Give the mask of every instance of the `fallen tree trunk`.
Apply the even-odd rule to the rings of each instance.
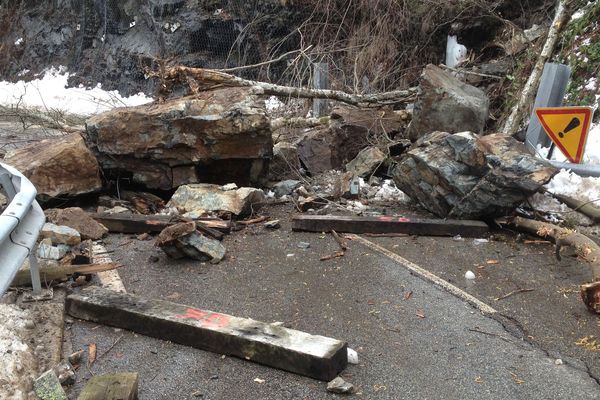
[[[559,0],[556,9],[555,15],[552,24],[549,29],[546,41],[534,67],[528,79],[521,92],[521,96],[518,102],[513,108],[502,129],[502,133],[508,135],[512,135],[518,128],[525,114],[527,113],[526,106],[532,103],[533,96],[537,90],[544,66],[552,54],[554,47],[564,23],[568,15],[568,11],[571,0]]]
[[[556,253],[558,258],[560,249],[562,246],[570,246],[574,248],[579,259],[589,263],[592,271],[593,282],[588,284],[584,284],[580,286],[580,293],[584,303],[590,311],[600,314],[600,247],[596,243],[586,236],[569,229],[559,227],[553,224],[527,219],[520,217],[515,217],[511,222],[517,229],[545,238],[552,240],[556,245]]]
[[[416,93],[416,88],[410,88],[406,90],[399,90],[376,94],[368,94],[364,95],[352,94],[341,91],[325,89],[314,89],[279,85],[263,82],[244,79],[221,71],[208,69],[177,66],[158,71],[150,72],[150,75],[157,77],[164,81],[170,81],[187,82],[194,93],[209,86],[257,87],[261,88],[265,94],[272,95],[308,98],[322,98],[334,100],[357,106],[377,106],[408,102],[414,100]]]

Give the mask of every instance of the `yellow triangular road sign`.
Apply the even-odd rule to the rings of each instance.
[[[573,163],[580,163],[583,155],[592,117],[593,109],[590,107],[555,107],[551,108],[539,108],[535,110],[537,116],[540,121],[542,126],[551,139],[566,157]]]

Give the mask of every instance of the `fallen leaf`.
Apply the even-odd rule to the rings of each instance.
[[[88,351],[88,365],[89,365],[93,364],[96,359],[97,351],[97,347],[95,343],[91,343],[89,346]]]
[[[482,380],[481,376],[477,376],[474,380],[476,384],[477,383],[479,384],[483,383],[483,378]]]
[[[419,318],[425,318],[425,316],[423,310],[418,310],[417,309],[416,314]]]
[[[406,292],[404,296],[404,300],[407,300],[411,298],[413,293],[412,291],[407,291],[409,292]]]

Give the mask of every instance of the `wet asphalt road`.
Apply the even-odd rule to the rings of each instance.
[[[288,327],[345,340],[359,353],[360,365],[349,365],[342,376],[357,387],[357,397],[372,399],[495,399],[600,398],[600,387],[579,357],[591,365],[597,353],[578,353],[566,345],[544,348],[553,341],[536,340],[542,335],[553,336],[569,329],[576,331],[575,336],[584,334],[578,327],[548,329],[551,324],[568,326],[572,318],[567,312],[562,318],[549,310],[562,304],[549,287],[541,285],[539,299],[536,292],[518,294],[496,303],[490,296],[497,297],[518,287],[549,279],[569,279],[559,283],[566,287],[584,281],[584,271],[573,266],[561,275],[558,264],[553,274],[532,262],[526,246],[515,253],[510,244],[493,242],[477,247],[471,241],[455,242],[450,238],[378,238],[373,240],[457,284],[517,321],[490,318],[455,296],[418,277],[388,258],[352,241],[345,257],[322,261],[318,259],[339,249],[330,235],[291,232],[289,222],[283,220],[281,230],[269,231],[258,225],[228,236],[224,242],[228,250],[228,259],[217,265],[169,259],[149,241],[139,241],[126,235],[111,235],[105,242],[114,260],[126,265],[119,272],[129,292],[268,322],[281,321]],[[74,350],[97,343],[98,359],[90,368],[80,367],[77,384],[69,392],[73,399],[91,374],[119,371],[136,371],[140,373],[140,399],[320,399],[342,397],[325,392],[325,383],[237,359],[186,347],[83,321],[72,321],[64,336]],[[597,320],[577,303],[576,294],[563,293],[584,327],[592,328]],[[518,319],[540,310],[548,312],[547,321],[521,323]],[[474,285],[467,287],[460,278],[467,266],[479,275]],[[291,210],[284,206],[267,211],[270,215],[286,218]],[[487,264],[478,270],[475,265],[491,259],[502,259],[502,264]],[[311,243],[308,250],[296,246],[302,241]],[[555,358],[562,358],[565,364],[555,365]],[[150,262],[151,256],[159,256],[158,262]],[[495,270],[505,271],[505,275],[494,275]],[[517,254],[506,259],[507,250]]]

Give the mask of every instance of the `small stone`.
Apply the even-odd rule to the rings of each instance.
[[[143,233],[137,236],[138,241],[139,240],[144,241],[151,240],[152,238],[152,236],[148,233]]]
[[[34,329],[35,327],[35,323],[33,321],[29,320],[27,320],[24,325],[25,328],[28,329]]]
[[[562,359],[556,359],[554,363],[556,364],[554,365],[563,365],[563,363]]]
[[[354,350],[350,348],[347,348],[347,353],[348,363],[353,364],[355,365],[359,363],[358,353]]]
[[[331,381],[327,385],[327,391],[334,393],[343,394],[348,394],[353,393],[354,387],[351,383],[347,382],[340,377],[337,377]]]
[[[196,230],[196,226],[194,222],[183,222],[165,228],[158,236],[155,245],[161,248],[168,256],[176,259],[184,257],[187,257],[201,261],[209,261],[212,263],[218,263],[224,258],[226,251],[225,247],[217,240],[205,236]]]
[[[472,271],[468,270],[465,274],[465,279],[470,280],[474,280],[476,277],[474,273]]]
[[[268,221],[264,223],[264,227],[270,229],[279,229],[280,227],[280,220],[277,219],[275,220]]]
[[[213,375],[209,378],[212,380],[216,380],[219,379],[219,376],[217,375]]]
[[[75,383],[76,379],[75,373],[72,365],[68,361],[64,361],[57,365],[53,368],[58,378],[60,383],[64,385],[72,385]]]
[[[221,185],[221,190],[226,191],[234,190],[238,189],[238,186],[234,183],[228,183],[230,184],[226,184],[222,186]]]
[[[291,195],[297,187],[298,188],[301,184],[301,182],[297,180],[293,180],[289,179],[290,180],[285,180],[278,183],[273,187],[274,192],[276,197],[280,198],[284,196]]]
[[[153,263],[155,263],[159,261],[159,257],[155,255],[153,255],[149,257],[149,261]]]
[[[76,365],[80,364],[84,351],[85,350],[80,350],[76,352],[75,352],[68,356],[68,360],[71,365]]]
[[[52,260],[59,260],[63,258],[69,250],[70,248],[63,244],[56,246],[52,246],[52,242],[50,238],[47,238],[42,240],[38,246],[37,254],[39,258],[47,259]]]
[[[302,249],[306,249],[310,248],[310,243],[306,242],[299,242],[297,245],[297,247]]]
[[[310,195],[309,191],[303,186],[299,186],[296,190],[296,193],[300,196],[304,198],[308,198]]]

